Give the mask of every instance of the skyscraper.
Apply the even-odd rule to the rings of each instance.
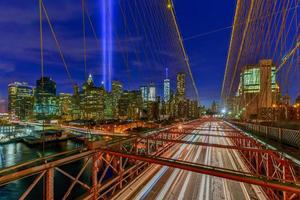
[[[177,76],[177,96],[181,99],[183,99],[185,96],[185,73],[178,73]]]
[[[170,99],[170,79],[168,77],[168,68],[166,68],[166,78],[164,80],[164,102],[168,102]]]
[[[49,119],[57,117],[59,113],[59,106],[58,99],[56,95],[56,83],[49,77],[41,77],[40,79],[36,81],[36,88],[34,96],[35,101],[34,102],[34,112],[37,119]]]
[[[114,109],[113,94],[110,92],[108,92],[104,94],[104,119],[113,119],[114,117]]]
[[[122,84],[118,81],[113,81],[112,84],[112,92],[117,95],[121,95],[123,88]]]
[[[149,96],[148,98],[148,96],[149,90],[147,86],[141,86],[140,89],[142,95],[142,99],[144,102],[148,101]]]
[[[81,115],[80,98],[79,88],[77,84],[76,83],[73,87],[72,105],[72,118],[73,120],[77,120],[80,119]]]
[[[80,94],[80,106],[82,111],[81,115],[82,114],[81,118],[83,119],[96,120],[103,120],[104,118],[104,106],[105,96],[106,92],[103,85],[100,87],[96,87],[93,80],[92,76],[90,73],[88,80],[83,84],[81,93]]]
[[[119,113],[119,118],[123,120],[127,120],[130,119],[134,120],[135,119],[139,119],[141,115],[142,103],[142,97],[140,91],[124,91],[122,94],[121,99],[120,97],[118,105]]]
[[[156,88],[154,84],[152,82],[149,86],[148,101],[154,102],[155,100],[156,102]]]
[[[73,111],[72,111],[74,107],[73,106],[73,98],[72,94],[66,93],[60,93],[59,96],[59,102],[60,112],[60,116],[65,120],[70,120],[74,119],[72,117]]]
[[[116,119],[120,118],[119,117],[118,103],[123,91],[123,87],[121,83],[118,81],[113,81],[112,84],[112,107],[113,117]]]
[[[31,117],[32,117],[33,109],[33,88],[26,83],[15,82],[8,85],[8,110],[10,114],[11,117],[16,117],[19,119],[27,119]]]
[[[36,93],[39,94],[45,93],[50,94],[56,96],[56,83],[49,77],[44,77],[40,78],[40,79],[36,81]]]

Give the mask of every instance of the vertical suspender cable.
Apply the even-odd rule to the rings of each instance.
[[[41,76],[42,86],[42,90],[44,90],[44,66],[43,43],[43,30],[42,13],[42,0],[39,0],[39,15],[40,31],[40,49],[41,65]],[[44,118],[43,120],[43,145],[42,143],[43,155],[44,155],[45,144],[44,137]],[[44,110],[42,107],[42,112],[44,112]]]
[[[42,91],[44,88],[44,66],[43,43],[43,30],[42,13],[42,0],[39,0],[39,21],[40,43],[40,51],[41,69],[41,75],[42,87]],[[44,120],[43,118],[42,131],[42,135],[43,133],[42,140],[42,154],[44,157],[45,152],[45,148],[44,125]],[[45,191],[46,183],[45,176],[43,176],[43,200],[45,197]],[[44,112],[44,109],[42,109],[42,112]]]
[[[84,66],[84,80],[87,80],[87,69],[86,54],[86,35],[85,20],[85,3],[84,1],[86,0],[82,0],[82,23],[83,39],[83,50]]]
[[[39,29],[40,33],[40,51],[41,67],[41,76],[43,77],[44,75],[44,66],[43,51],[43,30],[42,15],[42,0],[39,0],[39,21],[40,31]],[[43,80],[42,78],[42,83],[43,81]]]
[[[85,18],[85,4],[84,0],[82,0],[82,23],[83,41],[83,50],[84,68],[84,80],[86,83],[87,79],[87,72],[86,55],[86,35]],[[87,118],[87,114],[86,110],[87,104],[87,88],[85,88],[84,93],[84,116],[86,120]],[[90,127],[88,122],[87,134],[86,135],[88,140],[89,134],[89,129]]]

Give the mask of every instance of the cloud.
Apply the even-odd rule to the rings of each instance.
[[[11,63],[4,63],[0,61],[0,70],[2,73],[6,73],[13,72],[15,69],[15,64]]]
[[[8,1],[0,1],[0,23],[7,23],[24,24],[29,25],[27,24],[32,24],[39,21],[39,0],[29,1],[31,2],[20,0],[10,0]],[[81,15],[81,3],[76,3],[72,0],[62,0],[64,1],[56,0],[44,0],[43,2],[49,15],[53,18],[55,22],[64,22],[72,19],[76,16]],[[45,15],[44,18],[45,20]]]
[[[14,81],[25,81],[31,84],[40,76],[40,58],[39,23],[38,0],[34,0],[29,2],[22,0],[7,0],[0,2],[0,70],[8,74],[6,77],[0,76],[0,87],[6,94],[7,90],[7,84]],[[177,49],[171,49],[174,45],[169,44],[168,35],[162,35],[159,51],[156,45],[151,44],[151,38],[145,34],[137,33],[136,27],[129,27],[131,34],[119,33],[123,25],[115,23],[119,26],[114,29],[120,34],[113,33],[115,38],[113,45],[114,56],[114,78],[121,78],[126,80],[129,75],[135,79],[136,75],[141,74],[138,78],[140,82],[161,81],[164,76],[164,67],[170,68],[170,77],[175,77],[175,73],[185,69],[184,61],[182,57],[176,56],[178,53]],[[72,0],[44,0],[44,2],[63,52],[72,77],[80,85],[83,80],[83,42],[81,24],[82,26],[81,6],[80,2]],[[67,88],[68,82],[64,67],[48,25],[43,15],[43,37],[45,73],[47,76],[51,76],[58,82],[58,88]],[[87,22],[87,71],[96,74],[96,79],[101,79],[101,37],[99,37],[98,45]],[[98,19],[99,13],[98,6],[99,2],[89,1],[88,4],[91,16],[98,34],[100,26]],[[127,70],[126,63],[130,63]],[[137,80],[132,80],[132,82],[137,82]],[[15,71],[19,73],[10,73]]]

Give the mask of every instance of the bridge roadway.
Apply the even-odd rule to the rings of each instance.
[[[260,187],[248,184],[210,176],[168,167],[164,166],[152,165],[133,182],[117,194],[114,198],[119,200],[130,199],[207,199],[205,200],[212,199],[216,200],[221,199],[235,199],[239,200],[246,199],[267,199]],[[170,156],[175,159],[183,160],[193,162],[242,171],[249,172],[246,166],[245,166],[236,150],[201,146],[186,144],[177,144],[163,155],[166,157]],[[205,123],[195,128],[194,133],[208,134],[217,134],[221,136],[225,136],[227,132],[223,131],[223,122],[205,122]],[[213,143],[227,145],[232,145],[229,139],[225,137],[212,137],[197,135],[196,134],[185,137],[188,141]]]

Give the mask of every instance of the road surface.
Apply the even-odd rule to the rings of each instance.
[[[210,176],[168,167],[164,166],[152,165],[133,182],[122,190],[119,194],[115,196],[115,199],[140,199],[153,200],[151,199],[166,200],[182,199],[217,200],[225,199],[232,200],[255,199],[266,199],[265,195],[262,191],[260,187]],[[241,160],[240,156],[236,150],[216,148],[185,144],[177,144],[167,152],[163,156],[186,161],[231,169],[248,172],[247,168]],[[197,133],[215,135],[225,135],[223,122],[219,121],[214,121],[212,122],[206,122],[195,128],[193,133]],[[227,145],[232,145],[228,138],[220,137],[213,137],[194,135],[188,135],[185,140],[220,144]]]

